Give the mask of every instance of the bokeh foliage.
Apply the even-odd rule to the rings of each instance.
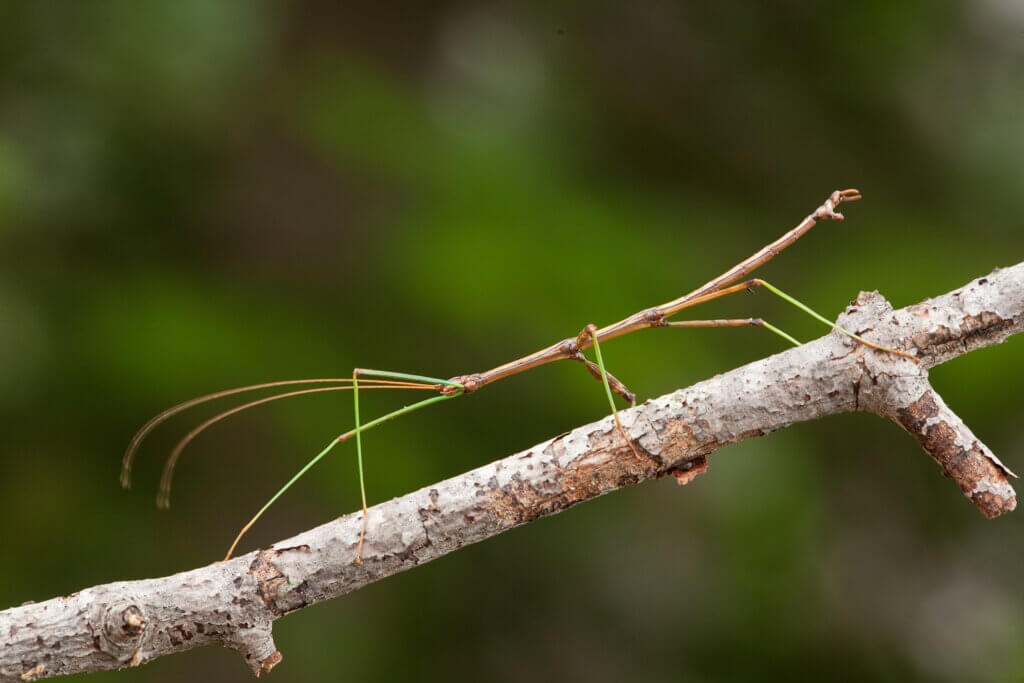
[[[844,224],[824,224],[765,270],[765,277],[833,316],[861,289],[878,289],[899,306],[945,291],[1024,255],[1020,194],[1024,163],[1024,11],[1013,0],[910,2],[393,4],[219,0],[15,2],[0,3],[0,413],[4,425],[0,468],[0,605],[44,599],[97,583],[172,573],[214,560],[261,501],[351,418],[347,397],[321,396],[258,410],[211,430],[185,455],[171,513],[155,511],[151,501],[162,456],[198,413],[162,429],[142,452],[135,490],[118,489],[119,453],[136,427],[165,406],[206,391],[270,379],[346,375],[354,364],[441,376],[484,369],[578,331],[586,322],[606,323],[692,288],[780,234],[836,187],[858,186],[866,195]],[[278,622],[275,637],[286,658],[274,679],[617,680],[1011,680],[1024,668],[1024,538],[1020,514],[986,523],[904,433],[867,415],[848,415],[800,426],[717,453],[708,475],[681,491],[665,480],[617,493]],[[603,392],[580,368],[551,366],[407,419],[367,438],[369,493],[378,502],[516,451],[605,413]],[[606,361],[643,398],[654,396],[779,350],[779,339],[750,330],[662,331],[607,344]],[[947,400],[1009,465],[1023,470],[1021,339],[938,368],[932,378]],[[358,506],[352,453],[340,452],[282,501],[248,539],[265,545]],[[234,654],[207,648],[94,680],[249,679]],[[762,294],[720,303],[708,315],[761,315],[806,340],[822,333],[814,322]],[[388,410],[401,398],[369,397],[369,413]]]

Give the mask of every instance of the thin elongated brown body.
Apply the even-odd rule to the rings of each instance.
[[[642,329],[661,327],[719,327],[762,326],[796,344],[796,340],[759,318],[679,321],[671,323],[668,318],[693,306],[754,287],[764,287],[828,325],[837,329],[866,346],[918,361],[912,354],[880,346],[836,325],[793,298],[760,279],[753,279],[735,284],[795,242],[821,220],[843,220],[843,215],[835,210],[842,203],[862,198],[857,189],[835,190],[817,209],[784,235],[720,275],[689,293],[659,306],[648,308],[602,328],[589,324],[575,337],[567,338],[531,354],[481,373],[459,376],[446,380],[386,371],[355,369],[351,379],[288,381],[238,388],[192,400],[168,410],[154,418],[136,435],[125,455],[122,482],[127,485],[133,457],[141,441],[152,429],[172,415],[196,404],[243,391],[277,386],[315,382],[344,385],[300,389],[250,402],[222,413],[206,421],[187,435],[173,452],[166,466],[161,487],[161,502],[166,505],[175,464],[183,448],[202,431],[219,420],[251,407],[283,398],[318,392],[357,388],[360,376],[377,377],[362,388],[405,388],[434,390],[441,394],[384,416],[366,425],[367,428],[396,416],[434,402],[473,392],[496,381],[557,360],[574,360],[582,363],[595,378],[604,383],[617,430],[638,460],[642,457],[621,424],[612,394],[617,393],[634,405],[636,397],[623,383],[607,372],[601,359],[600,343]],[[244,534],[273,502],[300,476],[337,444],[355,435],[360,466],[360,487],[363,493],[363,524],[355,561],[359,564],[363,546],[367,512],[365,490],[362,484],[362,458],[359,437],[361,431],[358,408],[358,393],[355,393],[356,428],[342,435],[312,460],[261,509],[240,532],[228,552],[228,558]],[[595,346],[598,363],[587,360],[582,351]],[[401,379],[396,381],[381,378]]]
[[[752,280],[730,287],[734,283],[748,275],[795,242],[821,220],[843,220],[843,215],[835,210],[840,203],[861,199],[860,191],[853,189],[834,191],[825,202],[784,235],[725,272],[689,293],[664,304],[638,312],[620,321],[598,329],[594,335],[601,342],[642,329],[668,326],[668,318],[688,308],[724,295],[762,285],[761,280]],[[582,351],[593,345],[593,338],[582,334],[577,337],[570,337],[531,354],[481,373],[458,376],[450,380],[465,386],[465,393],[470,393],[496,381],[554,361],[569,359],[582,361]],[[616,379],[614,390],[629,400],[633,400],[632,394]],[[705,322],[707,327],[720,326],[719,321],[695,321],[688,326],[697,327],[699,322]],[[446,387],[441,392],[453,391]]]

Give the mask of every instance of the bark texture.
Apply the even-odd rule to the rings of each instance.
[[[348,515],[261,550],[234,559],[163,578],[106,584],[54,599],[0,611],[0,681],[26,681],[59,675],[134,666],[164,655],[204,645],[222,645],[238,652],[258,676],[282,660],[270,634],[273,621],[295,610],[354,591],[367,584],[626,485],[671,473],[683,484],[707,469],[707,455],[726,445],[797,423],[843,412],[866,411],[892,420],[909,432],[987,518],[1013,510],[1017,500],[1008,478],[1014,476],[969,430],[928,383],[928,369],[954,357],[999,342],[1024,329],[1024,263],[982,277],[953,292],[896,311],[877,293],[862,293],[839,318],[839,324],[871,341],[915,354],[921,363],[872,350],[837,332],[619,413],[641,457],[637,458],[615,428],[611,416],[472,471],[370,508],[362,565],[354,564],[362,513]]]

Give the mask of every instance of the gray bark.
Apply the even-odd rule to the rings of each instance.
[[[916,354],[920,363],[868,348],[837,332],[621,412],[621,420],[642,457],[637,458],[614,427],[611,416],[472,471],[370,508],[362,564],[354,564],[362,514],[351,514],[245,556],[167,577],[94,586],[68,596],[0,611],[0,681],[24,681],[64,674],[134,666],[164,655],[204,645],[222,645],[238,652],[257,675],[282,660],[272,640],[271,623],[288,613],[346,593],[530,521],[625,486],[671,473],[683,484],[707,468],[707,455],[724,446],[797,423],[843,412],[866,411],[892,420],[910,432],[987,518],[1013,510],[1017,500],[1007,477],[1013,476],[946,405],[928,382],[928,368],[978,348],[998,343],[1024,328],[1024,262],[974,281],[954,292],[896,311],[877,293],[862,293],[839,318],[839,324],[880,344]]]

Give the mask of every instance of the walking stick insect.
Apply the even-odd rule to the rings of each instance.
[[[642,329],[664,327],[690,328],[760,326],[796,345],[801,344],[796,339],[759,318],[675,321],[667,320],[684,310],[730,294],[762,287],[820,321],[868,347],[919,362],[913,355],[878,345],[836,325],[797,300],[761,279],[751,279],[735,284],[795,242],[821,220],[843,220],[844,216],[835,209],[841,204],[862,198],[858,190],[848,189],[834,192],[817,209],[784,235],[733,267],[690,293],[659,306],[643,310],[606,327],[587,326],[575,337],[570,337],[531,354],[484,372],[457,376],[447,380],[412,374],[356,368],[350,378],[289,380],[235,388],[196,398],[173,407],[152,418],[133,438],[124,456],[121,479],[123,486],[129,486],[133,460],[144,438],[158,425],[184,410],[206,402],[244,392],[287,386],[329,385],[293,390],[252,401],[223,412],[203,422],[185,436],[172,451],[164,467],[157,504],[167,508],[174,468],[184,448],[204,430],[220,420],[252,407],[280,399],[319,392],[353,390],[354,428],[335,438],[268,500],[241,530],[227,552],[225,560],[230,558],[242,537],[280,496],[338,444],[355,437],[363,516],[355,562],[359,565],[366,534],[367,509],[360,434],[383,423],[432,404],[470,394],[493,382],[557,360],[574,360],[583,363],[589,372],[603,384],[617,430],[636,458],[642,458],[622,426],[612,392],[635,406],[635,395],[605,368],[600,346],[602,342]],[[404,389],[433,391],[436,395],[364,423],[360,420],[359,391],[369,389]],[[583,352],[591,346],[595,349],[596,363],[587,359]]]

